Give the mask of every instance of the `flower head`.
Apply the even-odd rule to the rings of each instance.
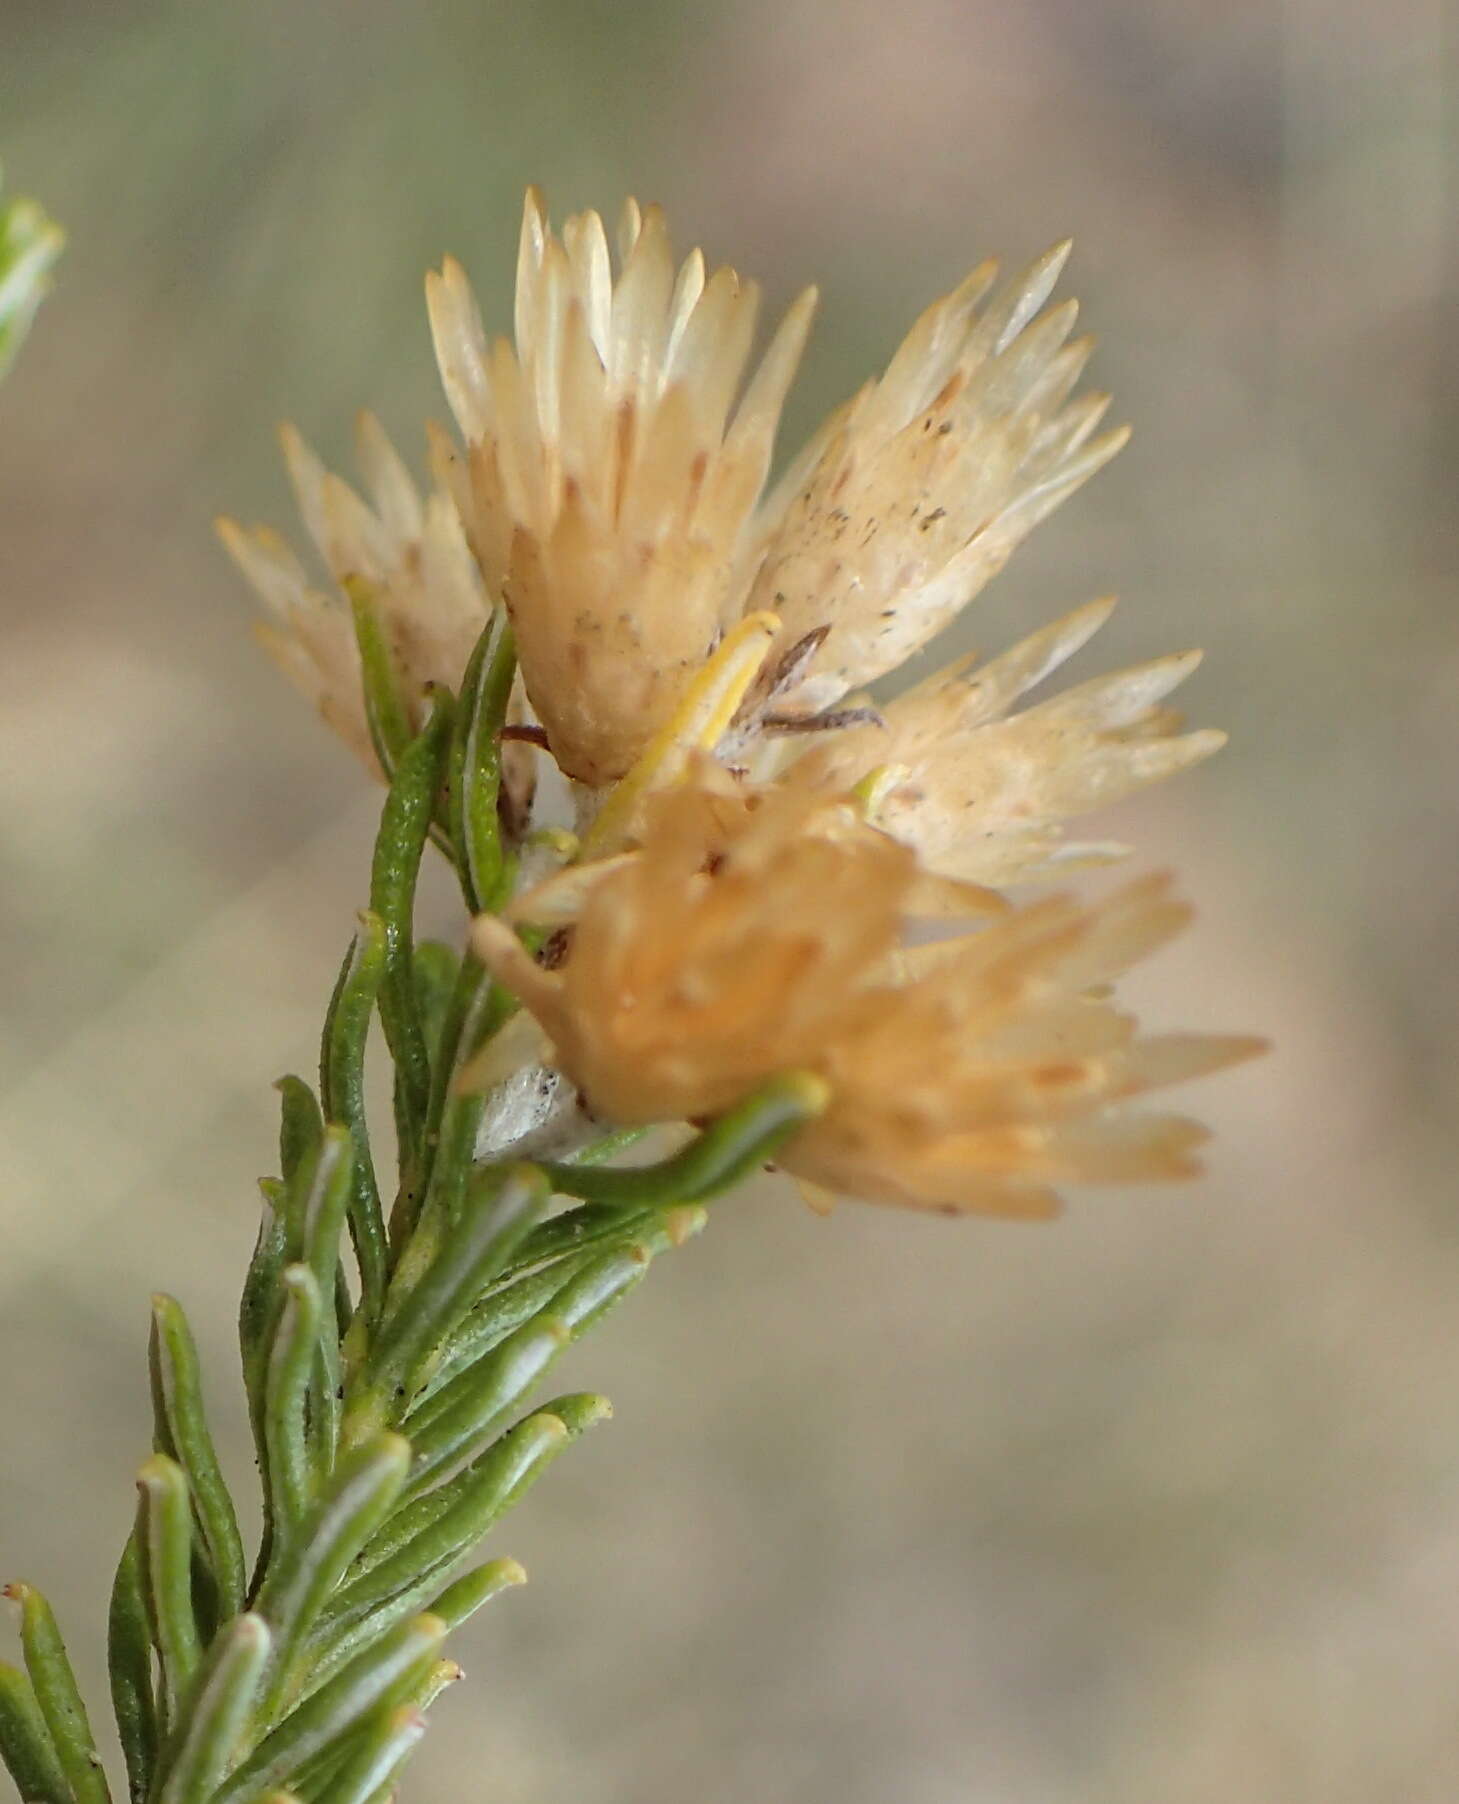
[[[653,801],[637,855],[616,859],[583,894],[562,958],[549,970],[499,920],[480,918],[473,933],[477,952],[542,1025],[554,1060],[605,1118],[628,1124],[703,1117],[726,1109],[770,1075],[805,1068],[828,1082],[829,1106],[783,1150],[784,1167],[817,1186],[909,1207],[1019,1214],[1048,1212],[1056,1182],[1175,1177],[1191,1171],[1201,1130],[1177,1117],[1127,1114],[1127,1098],[1250,1054],[1258,1043],[1210,1036],[1146,1041],[1101,988],[1169,938],[1189,916],[1162,878],[1144,880],[1094,908],[1060,897],[1012,912],[963,938],[909,955],[897,951],[918,876],[915,855],[881,834],[813,830],[819,800],[794,791],[743,794],[693,780]]]
[[[759,288],[726,266],[709,274],[697,249],[676,270],[662,211],[628,203],[619,230],[620,267],[615,280],[602,219],[592,211],[572,218],[555,235],[534,189],[527,196],[517,276],[515,341],[488,342],[464,273],[453,260],[427,282],[431,322],[447,397],[467,447],[464,465],[438,440],[439,467],[450,477],[488,588],[504,598],[515,629],[525,683],[556,760],[570,776],[597,788],[623,777],[738,614],[731,585],[747,523],[768,469],[780,409],[808,332],[816,294],[809,290],[790,308],[754,374],[745,383],[759,302]]]
[[[1126,849],[1106,842],[1064,842],[1063,823],[1198,762],[1224,745],[1226,735],[1213,729],[1179,734],[1179,717],[1163,700],[1200,662],[1199,652],[1172,655],[1089,680],[1019,712],[1012,711],[1024,694],[1080,648],[1109,616],[1112,601],[1082,607],[985,665],[966,657],[891,701],[866,722],[818,735],[784,774],[789,784],[833,795],[865,784],[871,820],[916,850],[931,868],[985,885],[1001,886],[1053,877],[1077,865],[1106,862]]]
[[[814,646],[774,702],[776,708],[814,715],[901,664],[934,637],[999,570],[1030,529],[1116,454],[1129,434],[1123,429],[1092,437],[1110,399],[1100,393],[1069,400],[1094,345],[1090,337],[1067,342],[1079,309],[1073,300],[1041,313],[1070,249],[1064,243],[997,289],[995,264],[986,263],[920,317],[877,382],[869,383],[823,429],[762,510],[759,559],[746,605],[779,613],[786,646]]]
[[[282,537],[265,527],[246,530],[230,519],[219,520],[219,536],[267,610],[256,632],[276,664],[371,769],[379,765],[366,715],[356,611],[367,611],[381,636],[402,703],[413,726],[420,723],[426,693],[433,684],[455,688],[491,608],[450,497],[439,492],[423,498],[377,419],[364,412],[357,419],[357,454],[369,501],[325,467],[292,426],[280,432],[284,454],[301,518],[335,587],[320,590]]]
[[[604,1117],[625,1124],[704,1117],[730,1106],[767,1073],[810,1065],[845,995],[863,973],[886,960],[898,943],[905,894],[916,868],[912,853],[883,836],[850,843],[804,829],[822,802],[785,793],[746,796],[724,782],[692,781],[653,798],[640,851],[609,862],[579,896],[568,955],[559,969],[545,969],[502,923],[483,916],[474,927],[476,950],[543,1025],[561,1065]],[[855,906],[836,911],[827,903],[855,885]]]

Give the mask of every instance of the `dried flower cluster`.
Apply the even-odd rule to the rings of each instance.
[[[389,763],[366,706],[365,628],[378,635],[401,712],[418,727],[432,686],[459,691],[472,649],[498,605],[514,632],[519,681],[510,736],[541,749],[567,778],[571,820],[530,822],[521,847],[525,894],[475,927],[476,952],[527,1010],[502,1043],[559,1068],[601,1119],[626,1124],[713,1118],[774,1074],[803,1069],[825,1080],[828,1106],[783,1149],[783,1165],[814,1187],[912,1207],[1046,1214],[1058,1183],[1183,1176],[1201,1131],[1181,1118],[1131,1111],[1128,1099],[1251,1054],[1257,1042],[1219,1037],[1141,1038],[1108,986],[1186,920],[1165,879],[1145,879],[1090,907],[1064,897],[1011,903],[1001,891],[1122,852],[1110,843],[1065,840],[1065,823],[1208,756],[1224,735],[1184,731],[1165,699],[1199,661],[1191,652],[1090,680],[1026,707],[1022,699],[1096,633],[1113,604],[1087,604],[984,665],[964,658],[882,707],[866,690],[928,644],[998,570],[1029,530],[1117,452],[1126,433],[1098,431],[1108,397],[1074,393],[1092,345],[1072,336],[1076,303],[1048,306],[1067,246],[1000,284],[990,263],[921,315],[884,372],[838,410],[767,490],[778,418],[814,313],[814,290],[794,302],[754,361],[758,287],[693,253],[676,267],[662,213],[628,203],[619,226],[617,273],[601,219],[585,212],[555,231],[529,192],[520,243],[514,339],[488,340],[464,273],[453,261],[427,280],[431,330],[459,441],[431,430],[432,494],[424,499],[372,418],[359,429],[366,501],[286,432],[285,453],[305,522],[336,587],[321,590],[275,534],[223,524],[224,539],[267,607],[267,647],[367,763]],[[955,939],[907,951],[914,919],[934,912],[967,918]],[[478,1067],[480,1082],[503,1076],[500,1047]]]

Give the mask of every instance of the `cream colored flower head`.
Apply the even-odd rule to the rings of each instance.
[[[629,202],[620,221],[616,276],[603,223],[595,212],[575,216],[555,235],[535,190],[527,194],[517,278],[515,341],[487,339],[463,270],[452,260],[427,281],[430,318],[446,393],[467,448],[461,468],[443,447],[439,467],[450,477],[489,589],[503,596],[515,629],[526,686],[559,766],[581,782],[598,788],[623,777],[739,612],[731,585],[748,518],[766,476],[782,402],[801,353],[816,298],[810,289],[791,308],[747,381],[760,289],[726,266],[709,273],[698,249],[676,268],[662,211]]]
[[[916,850],[934,871],[997,887],[1057,877],[1077,867],[1122,857],[1127,848],[1107,841],[1067,841],[1064,824],[1200,762],[1225,744],[1226,734],[1209,728],[1187,733],[1164,698],[1201,662],[1198,651],[1169,655],[1146,664],[1090,679],[1019,712],[1015,704],[1079,649],[1108,618],[1114,603],[1103,600],[1078,609],[983,666],[974,655],[960,660],[845,728],[816,735],[784,773],[785,782],[833,797],[861,786],[869,819]]]
[[[1100,393],[1069,399],[1094,347],[1091,337],[1068,342],[1079,308],[1073,300],[1043,311],[1069,252],[1066,242],[999,287],[996,263],[985,263],[919,318],[879,381],[867,384],[825,427],[790,470],[762,511],[747,607],[780,615],[785,649],[810,648],[773,700],[778,709],[812,716],[903,663],[935,637],[999,569],[1031,528],[1115,455],[1129,436],[1125,427],[1094,437],[1110,398]]]
[[[501,921],[483,916],[472,931],[475,950],[538,1021],[557,1064],[605,1119],[628,1124],[702,1118],[725,1110],[767,1078],[796,1069],[819,1074],[830,1086],[829,1106],[783,1149],[784,1168],[819,1188],[911,1207],[1009,1214],[1048,1213],[1060,1182],[1172,1178],[1190,1173],[1202,1130],[1178,1117],[1128,1112],[1128,1098],[1248,1055],[1258,1043],[1213,1036],[1146,1041],[1101,988],[1169,938],[1189,916],[1161,878],[1142,881],[1094,908],[1060,897],[1012,912],[965,937],[913,955],[898,952],[918,873],[914,855],[882,834],[807,830],[824,802],[787,790],[740,795],[694,779],[651,801],[640,849],[598,874],[548,969]]]
[[[427,690],[434,685],[458,689],[467,660],[492,611],[451,499],[441,492],[423,498],[377,419],[363,412],[357,422],[356,447],[368,501],[324,466],[293,427],[281,430],[284,455],[302,520],[333,586],[320,589],[285,541],[268,527],[246,530],[228,518],[217,522],[221,539],[266,608],[257,634],[276,664],[371,770],[379,766],[366,711],[355,611],[365,610],[377,625],[410,725],[419,726]]]
[[[559,764],[594,788],[621,778],[667,719],[722,634],[747,615],[776,615],[780,639],[742,721],[816,713],[899,664],[934,636],[996,571],[1028,530],[1120,448],[1124,432],[1092,437],[1108,397],[1069,401],[1092,342],[1066,343],[1078,308],[1071,302],[1041,313],[1068,249],[1062,246],[998,289],[988,264],[920,318],[887,369],[826,423],[758,508],[780,411],[811,321],[813,290],[794,303],[747,382],[758,290],[725,268],[708,277],[697,250],[676,270],[662,213],[628,203],[615,278],[602,221],[586,212],[552,234],[536,192],[528,195],[518,270],[515,343],[488,342],[463,272],[452,262],[428,284],[431,318],[446,392],[467,447],[463,458],[439,446],[438,470],[453,486],[489,589],[503,595],[516,628],[526,685]]]

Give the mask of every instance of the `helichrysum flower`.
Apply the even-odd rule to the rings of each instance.
[[[447,393],[468,449],[453,483],[490,589],[502,592],[516,628],[526,682],[556,759],[569,774],[595,787],[623,776],[668,717],[723,632],[744,616],[774,615],[781,624],[737,740],[765,714],[805,717],[891,669],[929,641],[994,573],[1029,529],[1120,448],[1123,431],[1092,438],[1108,397],[1068,401],[1092,342],[1066,343],[1077,309],[1072,301],[1039,317],[1068,249],[1061,246],[991,295],[996,267],[986,264],[919,319],[885,372],[830,418],[758,509],[780,408],[809,327],[813,292],[792,306],[731,419],[729,410],[749,356],[757,290],[723,268],[706,283],[697,251],[676,274],[661,213],[629,206],[621,233],[623,268],[613,281],[603,224],[591,212],[568,221],[559,240],[529,194],[518,271],[515,350],[501,338],[489,347],[463,272],[453,263],[430,282],[431,318]]]
[[[1065,243],[995,290],[996,264],[985,264],[919,318],[879,381],[870,383],[831,421],[767,503],[758,533],[760,548],[746,606],[776,611],[789,647],[813,641],[814,649],[774,705],[812,715],[895,668],[930,641],[1000,568],[1028,531],[1121,449],[1126,429],[1092,437],[1109,401],[1102,393],[1069,399],[1093,347],[1088,337],[1067,344],[1078,310],[1073,300],[1041,313],[1068,253]]]
[[[700,1118],[724,1110],[764,1079],[795,1068],[817,1073],[829,1083],[830,1105],[783,1150],[784,1168],[819,1187],[910,1207],[1009,1214],[1048,1213],[1056,1183],[1169,1178],[1189,1174],[1202,1130],[1179,1117],[1129,1113],[1127,1099],[1251,1054],[1257,1042],[1212,1036],[1145,1040],[1101,988],[1168,939],[1189,916],[1162,878],[1148,879],[1091,908],[1061,897],[1017,910],[961,939],[909,955],[898,950],[918,871],[914,854],[883,835],[807,831],[823,801],[786,789],[741,799],[692,780],[652,801],[637,855],[621,858],[585,892],[562,958],[549,970],[498,920],[482,917],[473,931],[476,951],[541,1024],[555,1062],[605,1118],[626,1124]]]
[[[983,666],[969,656],[895,698],[872,721],[819,735],[785,773],[785,781],[834,795],[865,784],[869,818],[918,852],[931,868],[993,887],[1029,881],[1121,855],[1126,848],[1106,842],[1065,842],[1062,824],[1204,759],[1226,742],[1219,730],[1178,733],[1179,716],[1162,702],[1201,660],[1198,652],[1175,654],[1084,682],[1020,712],[1012,712],[1019,699],[1080,648],[1109,616],[1112,601],[1087,604]]]
[[[745,382],[760,292],[727,267],[709,274],[697,249],[676,271],[663,214],[628,203],[619,233],[620,269],[615,281],[603,222],[591,211],[567,220],[560,237],[549,230],[539,197],[531,191],[523,219],[514,340],[488,343],[463,271],[451,260],[428,284],[430,316],[447,396],[468,449],[456,493],[488,586],[503,597],[515,629],[525,683],[556,760],[570,776],[597,788],[623,777],[739,611],[731,584],[747,521],[768,469],[780,409],[808,330],[816,295],[809,290],[791,307],[754,374]]]
[[[419,724],[425,694],[432,684],[457,687],[468,657],[490,614],[490,604],[451,499],[442,493],[423,498],[378,421],[366,412],[357,419],[357,454],[369,501],[324,467],[293,427],[281,433],[285,459],[302,519],[334,586],[321,590],[283,539],[264,526],[246,530],[227,518],[218,522],[220,537],[267,610],[256,632],[276,664],[370,768],[379,766],[366,714],[356,611],[365,610],[379,627],[401,702],[413,726]]]

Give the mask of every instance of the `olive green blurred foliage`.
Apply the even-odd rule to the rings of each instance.
[[[1274,1033],[1274,1057],[1209,1085],[1197,1104],[1219,1127],[1210,1178],[1183,1192],[1088,1197],[1055,1229],[913,1221],[850,1207],[822,1223],[775,1189],[733,1204],[578,1364],[620,1414],[510,1529],[535,1583],[482,1622],[414,1781],[419,1798],[837,1802],[1449,1804],[1459,1786],[1452,1700],[1459,1653],[1459,1242],[1454,1221],[1456,806],[1455,448],[1452,70],[1441,0],[1032,1],[1019,9],[950,0],[728,0],[723,4],[12,0],[0,12],[0,138],[10,182],[43,198],[70,236],[58,286],[0,396],[0,1160],[0,1354],[7,1376],[0,1565],[50,1587],[74,1639],[99,1648],[102,1594],[147,1432],[142,1362],[147,1293],[162,1285],[188,1302],[234,1460],[244,1447],[229,1320],[272,1133],[272,1077],[303,1066],[364,879],[373,798],[250,648],[246,605],[207,530],[218,509],[288,522],[270,427],[286,413],[333,458],[366,401],[410,447],[438,399],[419,289],[425,265],[453,250],[504,329],[521,187],[540,180],[558,208],[662,198],[679,237],[766,279],[772,303],[819,278],[827,299],[790,421],[795,435],[877,364],[917,309],[989,249],[1022,256],[1073,230],[1070,277],[1103,341],[1095,373],[1138,429],[1131,450],[1039,533],[954,635],[992,650],[1055,611],[1115,588],[1125,602],[1081,669],[1204,643],[1191,715],[1233,730],[1229,753],[1108,825],[1183,872],[1203,918],[1140,989],[1153,1021]]]

